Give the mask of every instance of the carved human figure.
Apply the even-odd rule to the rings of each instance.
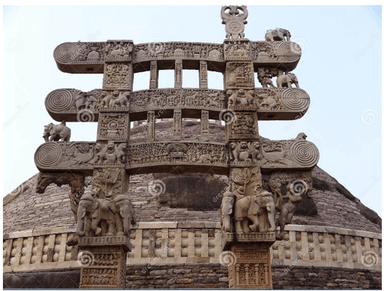
[[[286,195],[282,196],[283,199],[288,199],[288,202],[287,202],[281,206],[280,215],[278,223],[278,226],[280,226],[280,231],[276,231],[276,238],[283,239],[285,225],[292,223],[292,220],[296,205],[302,201],[301,195],[308,192],[308,187],[306,182],[302,180],[295,180],[287,185],[287,191]]]
[[[56,125],[52,124],[54,123],[47,124],[49,125],[44,126],[44,130],[43,137],[45,140],[45,142],[52,141],[70,141],[71,132],[70,128],[67,127],[65,121],[62,121],[60,124]]]
[[[296,88],[299,88],[298,80],[294,73],[288,73],[286,74],[281,74],[278,76],[276,81],[277,85],[278,88],[282,88],[285,87],[289,88],[293,87],[291,85],[292,83],[295,84]]]
[[[258,71],[258,79],[264,89],[265,88],[271,87],[273,88],[275,87],[271,79],[273,76],[269,69],[267,68],[259,68]]]
[[[273,201],[273,195],[269,192],[262,189],[261,185],[257,185],[255,190],[255,194],[251,196],[246,196],[236,201],[235,206],[236,233],[240,234],[258,230],[260,232],[275,231],[275,205]],[[248,224],[253,223],[250,225]]]
[[[221,215],[222,229],[227,232],[231,232],[232,231],[231,222],[231,218],[233,211],[234,197],[234,193],[230,191],[228,186],[226,191],[223,195],[223,197],[221,207]]]
[[[136,224],[136,219],[134,210],[130,198],[126,195],[121,194],[121,195],[116,196],[114,200],[116,208],[115,218],[116,222],[116,228],[117,236],[128,236],[132,224]]]
[[[291,34],[290,34],[289,30],[281,28],[278,28],[274,29],[268,29],[265,35],[265,40],[268,41],[290,41]]]

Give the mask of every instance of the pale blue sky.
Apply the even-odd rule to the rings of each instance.
[[[309,140],[316,144],[320,151],[319,166],[334,177],[366,205],[381,214],[382,173],[381,140],[382,108],[381,100],[382,92],[382,37],[381,6],[248,6],[249,16],[245,31],[246,37],[252,41],[263,40],[266,29],[281,27],[291,30],[292,39],[301,45],[303,52],[302,58],[294,72],[298,78],[301,86],[311,97],[311,107],[301,120],[274,122],[259,122],[260,135],[272,139],[292,139],[300,132],[305,132]],[[59,88],[74,88],[86,91],[102,87],[102,75],[89,75],[67,74],[58,70],[53,58],[53,52],[56,46],[66,41],[105,41],[109,39],[132,39],[135,44],[156,41],[181,41],[223,43],[225,36],[224,27],[221,23],[220,12],[221,6],[13,6],[4,7],[3,22],[3,177],[3,189],[4,195],[15,189],[18,185],[38,172],[33,160],[34,152],[43,141],[43,126],[53,121],[45,110],[44,101],[48,93]],[[81,124],[67,123],[72,130],[72,141],[94,141],[96,137],[96,124]],[[197,72],[188,72],[184,74],[183,87],[198,87]],[[173,72],[160,74],[161,87],[173,87]],[[139,74],[136,78],[135,90],[148,88],[148,75]],[[222,79],[213,73],[208,80],[210,88],[222,88]]]

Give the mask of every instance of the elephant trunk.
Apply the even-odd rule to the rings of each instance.
[[[77,223],[76,232],[78,236],[84,236],[85,232],[82,228],[84,224],[84,220],[83,215],[78,215],[78,219]]]

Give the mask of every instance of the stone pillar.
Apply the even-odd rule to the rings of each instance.
[[[201,140],[204,141],[209,141],[209,111],[203,110],[201,112]]]
[[[182,60],[180,59],[176,59],[175,62],[175,88],[179,89],[182,88]]]
[[[174,110],[173,119],[173,140],[181,140],[182,136],[182,114],[181,109],[176,109]]]
[[[157,61],[155,60],[150,62],[150,84],[149,89],[157,89],[158,87],[158,70]]]
[[[125,289],[126,263],[127,252],[132,249],[128,238],[123,236],[110,236],[108,237],[81,237],[78,244],[81,251],[80,261],[82,266],[80,280],[80,289]]]
[[[259,163],[259,136],[257,111],[253,108],[255,103],[254,92],[254,76],[253,63],[250,56],[250,47],[248,39],[239,39],[235,40],[224,40],[224,56],[227,62],[224,77],[228,108],[226,120],[226,136],[230,152],[229,179],[229,189],[223,194],[222,205],[222,238],[224,255],[228,255],[232,258],[232,262],[229,266],[229,287],[236,289],[272,289],[271,264],[271,256],[269,248],[275,240],[275,227],[274,223],[275,209],[272,193],[264,190],[261,171]],[[232,212],[226,211],[232,207]],[[269,216],[273,216],[272,223]],[[256,213],[253,216],[247,213]]]
[[[155,139],[155,111],[148,111],[147,114],[147,141],[154,141]]]
[[[207,81],[208,76],[207,69],[207,61],[200,61],[199,78],[199,88],[202,89],[207,89],[208,87],[208,79]]]
[[[79,237],[79,248],[83,253],[80,283],[80,288],[103,288],[108,289],[125,288],[125,271],[127,253],[131,248],[129,244],[129,234],[131,223],[135,223],[133,206],[128,195],[129,176],[125,169],[129,153],[127,153],[130,131],[129,98],[132,91],[133,73],[131,54],[133,47],[132,41],[118,40],[120,41],[108,41],[109,50],[105,59],[104,70],[102,101],[98,121],[98,130],[92,182],[92,194],[84,194],[81,198],[79,204],[79,211],[83,214],[78,216],[77,227],[76,231]],[[125,52],[123,56],[112,53],[121,50]],[[88,263],[83,261],[88,259]]]

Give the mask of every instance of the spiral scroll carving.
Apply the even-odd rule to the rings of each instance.
[[[308,109],[310,102],[310,98],[308,94],[303,90],[301,89],[291,88],[287,88],[282,92],[281,97],[281,101],[284,106],[288,109],[294,111],[303,111]]]
[[[298,49],[292,50],[292,46],[291,42],[281,41],[277,48],[277,55],[282,58],[286,61],[291,62],[295,61],[299,59],[301,55],[301,50]]]
[[[67,64],[70,63],[75,60],[79,53],[79,50],[76,44],[67,42],[60,45],[55,49],[54,53],[54,57],[56,61],[63,64]]]
[[[57,112],[61,112],[69,110],[73,105],[75,101],[75,96],[82,92],[81,91],[72,89],[60,89],[50,92],[47,97],[45,101],[45,105],[48,111]]]
[[[35,155],[35,162],[38,167],[47,168],[51,167],[56,164],[60,161],[63,155],[63,151],[61,145],[56,142],[47,142],[39,147]]]
[[[302,166],[307,167],[311,167],[316,165],[319,159],[319,152],[316,146],[312,143],[304,140],[300,140],[293,143],[290,148],[291,154],[294,160],[295,160]]]

